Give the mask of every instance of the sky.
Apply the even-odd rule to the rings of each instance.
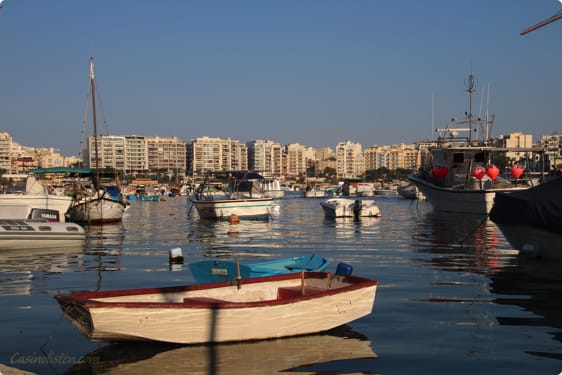
[[[78,155],[83,134],[91,135],[92,121],[88,118],[89,58],[93,56],[99,97],[98,129],[105,134],[175,137],[186,142],[204,136],[235,139],[244,143],[257,139],[334,148],[338,142],[349,140],[368,146],[407,143],[436,138],[433,128],[444,127],[453,116],[460,120],[469,109],[465,81],[472,72],[479,82],[473,97],[473,114],[494,114],[492,136],[518,131],[533,135],[535,141],[543,135],[562,133],[562,19],[523,36],[519,32],[562,11],[562,4],[556,0],[224,0],[5,0],[0,9],[0,131],[8,132],[14,141],[27,146],[56,148],[65,156]]]

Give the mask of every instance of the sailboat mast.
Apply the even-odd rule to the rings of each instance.
[[[97,134],[96,109],[95,94],[95,85],[94,68],[93,57],[90,57],[90,81],[92,101],[93,124],[94,140],[95,157],[96,179],[96,192],[99,191],[99,167],[98,163],[99,159],[98,143]]]

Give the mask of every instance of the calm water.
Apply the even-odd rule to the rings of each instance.
[[[325,220],[318,199],[289,198],[279,201],[279,213],[269,222],[242,222],[236,225],[200,221],[195,211],[190,210],[185,197],[175,197],[162,202],[133,202],[122,224],[88,228],[88,240],[84,247],[55,252],[36,250],[0,253],[0,363],[38,373],[194,373],[246,374],[291,373],[334,374],[362,373],[405,374],[418,373],[451,374],[499,373],[504,374],[559,374],[562,370],[562,277],[561,264],[520,259],[493,223],[477,217],[467,218],[434,215],[426,202],[412,202],[395,197],[376,197],[384,216],[355,222],[351,219]],[[377,279],[380,283],[373,313],[329,334],[253,343],[207,346],[183,346],[155,344],[110,344],[90,342],[71,326],[52,297],[56,294],[79,290],[103,290],[184,284],[194,282],[186,266],[170,267],[167,254],[172,247],[181,247],[187,263],[211,256],[238,257],[246,261],[310,254],[330,258],[330,272],[342,261],[353,265],[355,274]]]

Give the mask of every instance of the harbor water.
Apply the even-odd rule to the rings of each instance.
[[[510,246],[494,223],[480,217],[434,214],[425,201],[411,201],[392,196],[375,196],[383,217],[329,220],[324,218],[319,199],[289,195],[278,203],[271,221],[241,221],[237,223],[201,221],[185,197],[169,197],[159,202],[133,201],[121,224],[87,227],[88,237],[83,247],[55,250],[28,249],[0,253],[0,365],[41,374],[89,373],[272,374],[276,373],[323,374],[402,374],[421,373],[444,374],[559,374],[562,370],[562,263],[550,260],[524,259]],[[246,263],[310,254],[331,260],[328,271],[333,272],[340,261],[351,264],[354,274],[379,280],[374,309],[370,315],[327,333],[286,339],[218,345],[188,346],[153,343],[110,343],[90,341],[75,329],[64,315],[53,297],[58,293],[166,286],[194,283],[187,263],[212,257],[237,258]],[[169,250],[178,247],[182,249],[185,264],[169,265]]]

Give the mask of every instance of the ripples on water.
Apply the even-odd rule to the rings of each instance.
[[[199,220],[195,209],[190,208],[185,197],[175,197],[162,202],[133,202],[121,224],[87,228],[88,237],[84,246],[53,251],[35,250],[0,252],[0,313],[2,338],[0,363],[44,373],[47,365],[18,363],[14,353],[45,358],[49,353],[66,354],[76,360],[88,353],[101,362],[93,366],[75,363],[51,363],[56,371],[104,371],[120,369],[137,374],[139,369],[166,366],[168,372],[197,373],[252,373],[247,366],[257,366],[257,373],[271,373],[279,371],[318,373],[428,373],[559,373],[562,368],[562,315],[562,275],[559,262],[520,259],[493,223],[480,217],[463,217],[433,214],[425,202],[412,202],[394,197],[376,197],[383,214],[381,218],[325,220],[318,199],[287,198],[279,201],[279,210],[271,221],[242,221],[237,225]],[[208,257],[239,258],[247,262],[308,254],[326,257],[332,261],[331,272],[339,261],[352,264],[355,274],[378,279],[380,283],[373,314],[350,324],[350,330],[303,340],[296,339],[218,347],[209,360],[195,370],[180,358],[208,356],[208,349],[143,343],[112,345],[90,342],[79,334],[62,315],[52,297],[56,294],[79,290],[103,290],[193,283],[187,263]],[[175,247],[182,248],[186,264],[172,267],[168,262],[168,251]],[[346,355],[340,356],[323,349],[335,344]],[[279,346],[295,349],[286,354]],[[351,352],[364,353],[362,361]]]

